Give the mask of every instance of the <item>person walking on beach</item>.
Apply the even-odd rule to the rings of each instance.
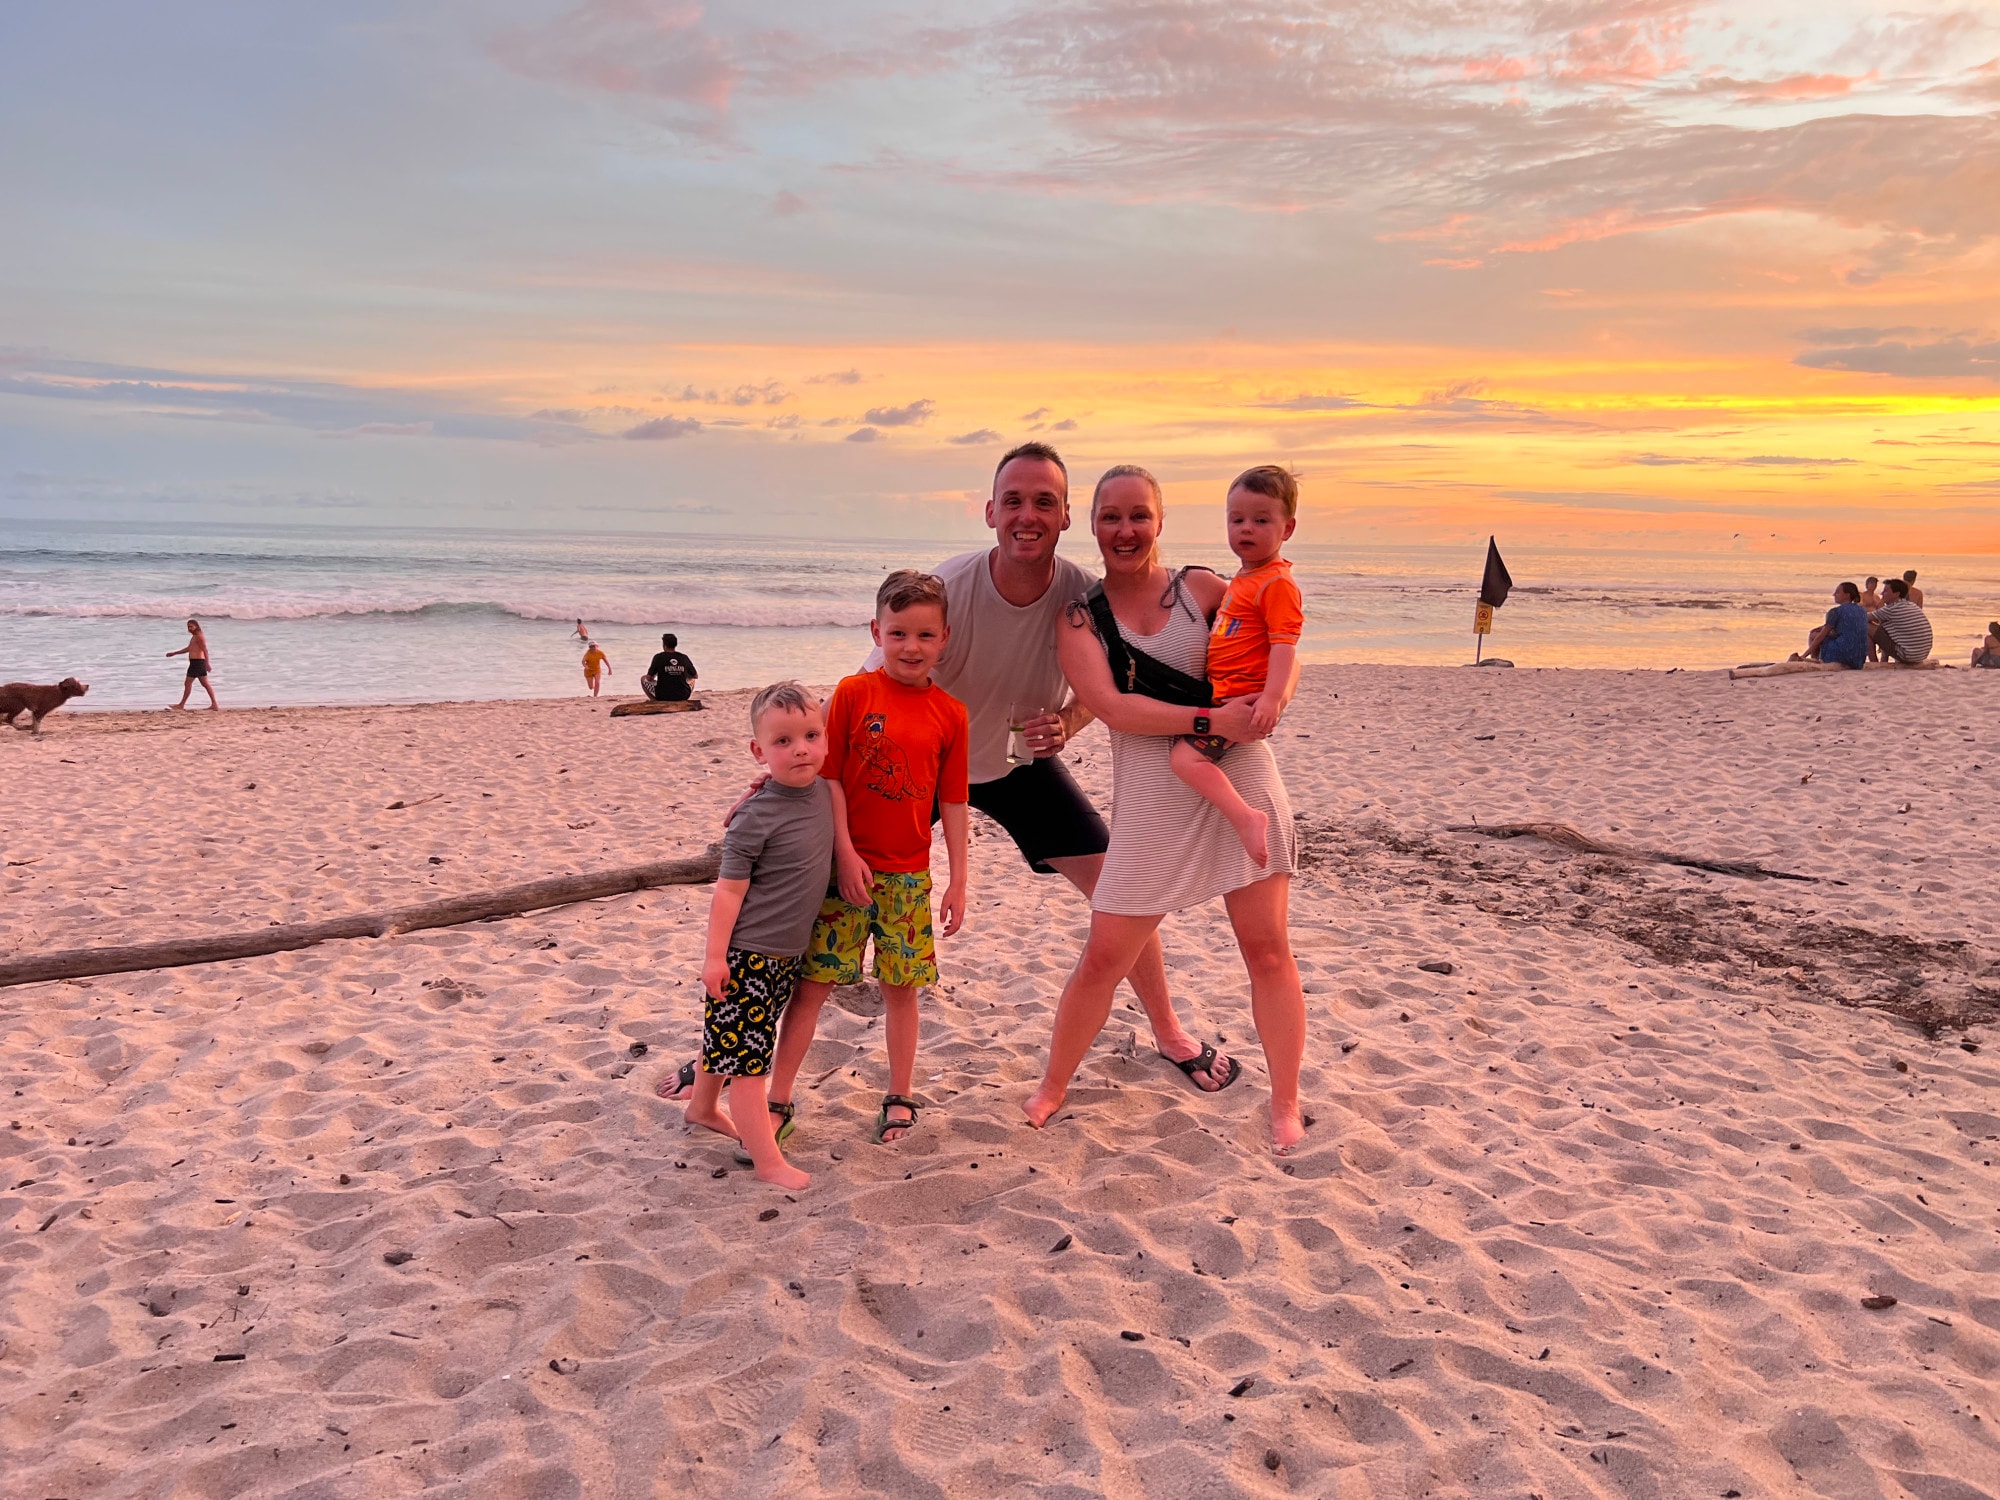
[[[209,647],[203,630],[198,620],[190,619],[185,622],[191,638],[186,646],[166,654],[169,658],[184,655],[188,658],[181,700],[171,707],[177,710],[184,709],[196,682],[200,682],[209,700],[211,709],[219,709],[219,703],[210,680],[211,660]]]
[[[1059,756],[1093,716],[1072,694],[1057,653],[1057,635],[1066,611],[1083,600],[1095,581],[1086,570],[1056,554],[1060,538],[1071,524],[1066,467],[1055,447],[1030,441],[1004,452],[995,468],[984,518],[996,543],[949,559],[934,571],[945,583],[953,630],[932,679],[966,705],[970,720],[970,805],[1002,826],[1034,873],[1060,876],[1090,899],[1103,868],[1112,833]],[[1240,1076],[1240,1063],[1194,1038],[1175,1012],[1157,933],[1148,932],[1125,973],[1147,1016],[1158,1052],[1203,1092],[1218,1092]]]
[[[1090,608],[1075,606],[1058,628],[1058,659],[1079,700],[1112,731],[1114,804],[1110,843],[1095,885],[1089,938],[1058,1003],[1044,1079],[1022,1108],[1031,1126],[1044,1127],[1063,1106],[1069,1082],[1108,1018],[1115,988],[1155,937],[1163,915],[1222,897],[1250,979],[1252,1012],[1271,1078],[1271,1142],[1283,1155],[1306,1133],[1298,1091],[1305,1037],[1305,1006],[1287,929],[1290,876],[1296,864],[1296,836],[1286,791],[1249,699],[1202,710],[1120,689]],[[1091,521],[1104,563],[1103,595],[1122,657],[1136,670],[1138,652],[1176,676],[1199,679],[1205,674],[1212,616],[1224,600],[1225,582],[1207,570],[1170,571],[1158,557],[1164,505],[1157,481],[1138,466],[1122,465],[1105,472],[1093,496]],[[1219,764],[1240,795],[1270,821],[1269,862],[1258,866],[1221,812],[1175,776],[1169,760],[1176,736],[1218,733],[1233,743]]]
[[[613,671],[608,657],[596,642],[586,640],[587,648],[582,659],[582,668],[585,680],[592,697],[599,697],[601,677]]]

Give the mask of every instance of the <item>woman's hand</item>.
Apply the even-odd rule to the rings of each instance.
[[[1211,732],[1222,736],[1235,743],[1249,743],[1268,738],[1269,728],[1258,728],[1255,717],[1256,698],[1230,699],[1209,712]]]

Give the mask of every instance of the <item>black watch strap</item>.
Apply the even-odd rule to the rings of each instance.
[[[1196,735],[1206,736],[1211,733],[1210,718],[1204,714],[1197,714],[1194,719],[1192,732]]]

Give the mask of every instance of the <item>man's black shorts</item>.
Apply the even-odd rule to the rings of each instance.
[[[1110,830],[1058,757],[1031,761],[996,780],[970,786],[969,805],[995,820],[1010,835],[1033,871],[1040,874],[1056,874],[1048,860],[1102,854],[1108,849]]]

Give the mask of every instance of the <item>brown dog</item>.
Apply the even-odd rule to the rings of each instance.
[[[0,722],[38,734],[43,719],[71,698],[81,696],[88,691],[88,685],[68,676],[57,685],[37,685],[17,682],[0,685]],[[32,715],[30,724],[23,726],[14,722],[23,711]]]

